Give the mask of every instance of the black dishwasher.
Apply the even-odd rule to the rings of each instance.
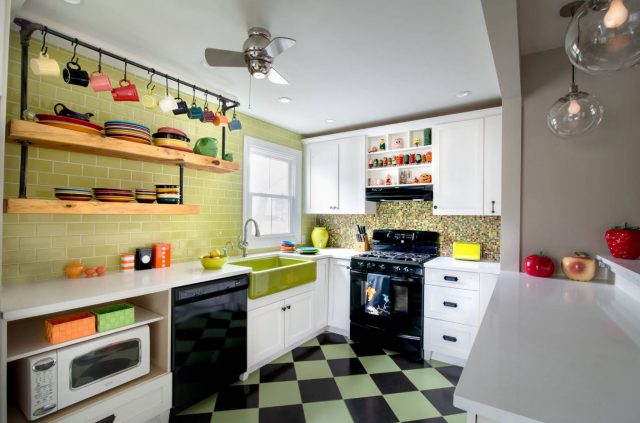
[[[248,275],[242,275],[172,289],[172,361],[173,383],[173,413],[179,412],[216,392],[221,388],[237,380],[247,367],[247,299]]]

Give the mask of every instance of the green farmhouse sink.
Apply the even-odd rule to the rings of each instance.
[[[252,269],[250,276],[248,292],[249,299],[255,299],[272,294],[297,286],[311,282],[316,279],[316,261],[296,259],[277,257],[278,256],[236,261],[231,264],[248,267]]]

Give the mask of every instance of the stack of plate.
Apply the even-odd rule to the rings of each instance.
[[[105,124],[105,135],[109,137],[140,143],[148,144],[151,142],[150,129],[143,125],[135,123],[123,121],[107,121]]]
[[[90,189],[77,188],[67,187],[58,187],[54,189],[55,195],[58,199],[62,200],[77,201],[88,201],[92,199],[93,195]]]
[[[93,189],[95,197],[98,201],[109,202],[130,202],[134,200],[134,196],[132,190],[125,190],[105,188],[95,188]]]
[[[294,242],[284,240],[286,241],[282,241],[282,243],[280,247],[280,251],[285,252],[295,252],[296,249],[295,244]]]
[[[318,253],[318,249],[314,247],[300,247],[297,251],[298,253],[306,255],[312,255]]]
[[[60,128],[73,130],[89,134],[102,136],[102,127],[80,119],[73,118],[48,114],[36,114],[39,123]]]
[[[156,190],[157,202],[160,204],[178,204],[180,200],[180,190],[178,185],[156,185]]]
[[[142,203],[154,203],[156,200],[156,191],[153,189],[149,189],[139,188],[135,190],[135,197],[137,202]]]
[[[184,132],[175,128],[167,127],[160,127],[157,132],[153,134],[153,141],[156,146],[158,146],[188,152],[193,152],[189,147],[189,142],[190,140]]]

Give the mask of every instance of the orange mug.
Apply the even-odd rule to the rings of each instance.
[[[90,77],[89,82],[93,91],[97,92],[108,91],[112,91],[112,86],[108,75],[101,73],[95,70]]]
[[[119,82],[119,87],[113,88],[111,92],[113,97],[114,101],[139,101],[139,96],[136,87],[129,80],[121,79]]]
[[[213,124],[216,126],[220,126],[224,127],[228,126],[228,118],[223,114],[219,112],[215,114],[215,119],[214,117]]]

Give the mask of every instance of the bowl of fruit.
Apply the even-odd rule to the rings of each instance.
[[[208,255],[200,257],[201,262],[202,266],[206,269],[221,269],[227,261],[228,259],[225,253],[222,252],[218,249],[214,249]]]

